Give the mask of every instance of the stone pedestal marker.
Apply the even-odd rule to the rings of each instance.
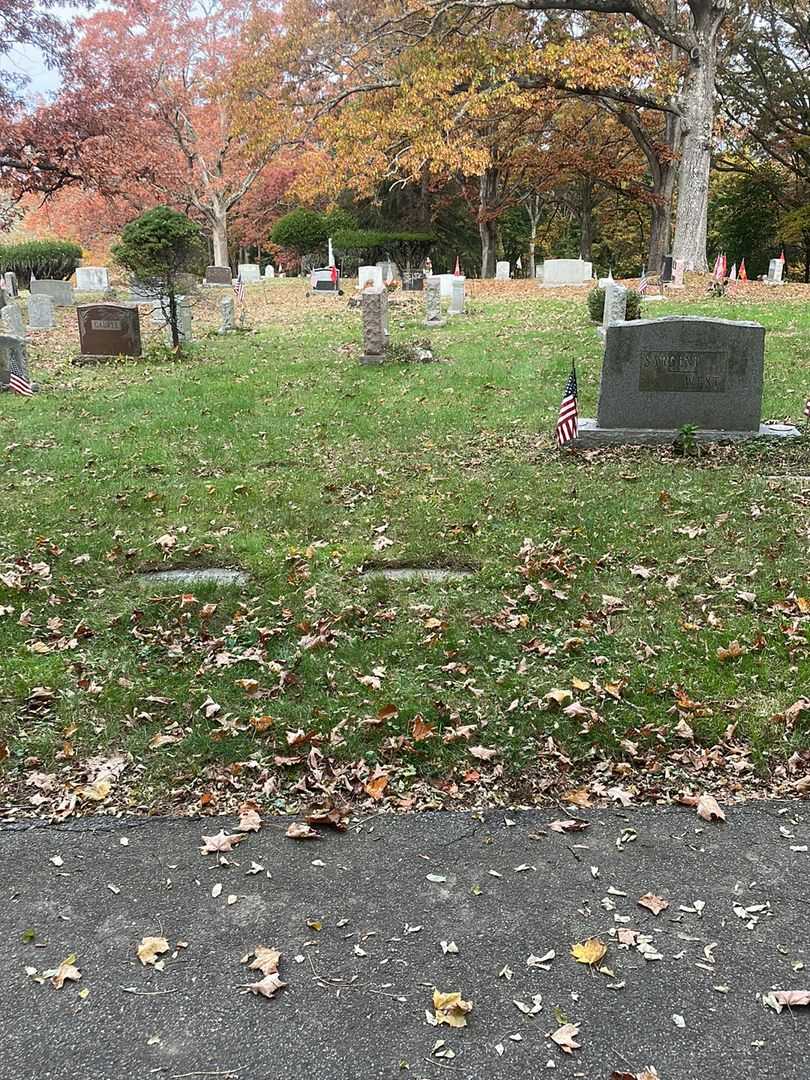
[[[439,276],[431,276],[426,279],[426,314],[425,325],[428,327],[439,327],[444,326],[446,321],[442,316],[441,291],[441,281]]]
[[[764,365],[765,329],[760,324],[698,317],[669,317],[608,324],[596,421],[582,419],[576,445],[583,446],[664,444],[672,442],[682,425],[695,425],[701,441],[724,439],[739,440],[763,435],[798,436],[797,428],[760,424]]]
[[[451,303],[447,313],[451,316],[465,315],[465,278],[459,277],[454,279],[452,287]]]
[[[30,330],[42,330],[54,328],[54,307],[51,298],[46,295],[34,295],[29,296],[28,305],[28,326]]]
[[[5,333],[13,335],[22,338],[25,333],[22,311],[17,303],[11,302],[6,305],[0,312],[0,319]]]
[[[363,354],[360,359],[360,364],[381,364],[385,359],[388,342],[388,291],[384,288],[365,289],[361,295],[362,324],[363,328]]]
[[[40,279],[30,282],[30,295],[49,295],[55,307],[73,307],[74,299],[74,291],[70,282],[59,280]]]
[[[221,323],[217,333],[223,335],[235,331],[235,305],[233,296],[231,296],[221,298],[220,305],[220,313]]]

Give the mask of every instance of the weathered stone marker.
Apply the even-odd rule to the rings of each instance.
[[[141,356],[141,342],[139,313],[136,305],[128,304],[100,303],[81,305],[77,309],[81,356],[115,356],[120,355]]]
[[[14,335],[0,335],[0,390],[8,390],[10,377],[12,373],[29,380],[26,345],[23,339]],[[37,390],[37,385],[33,384],[32,389]]]
[[[673,280],[671,284],[671,288],[679,289],[684,287],[685,259],[676,259],[674,265],[673,276]]]
[[[381,364],[385,359],[389,336],[388,331],[388,291],[384,288],[365,289],[361,295],[363,335],[363,353],[360,359],[361,364]]]
[[[232,275],[230,266],[221,266],[211,265],[206,268],[205,275],[205,285],[228,286],[232,286]]]
[[[76,270],[76,287],[77,291],[81,291],[104,292],[109,286],[109,281],[107,267],[78,267]]]
[[[784,262],[779,258],[770,260],[768,272],[767,283],[770,285],[776,285],[783,284],[783,280]]]
[[[444,326],[446,322],[442,315],[441,290],[441,281],[439,276],[431,276],[426,279],[426,313],[425,326],[434,328]]]
[[[377,266],[366,265],[358,267],[358,289],[362,290],[370,284],[375,288],[379,288],[383,286],[383,277],[381,268]]]
[[[694,424],[702,441],[721,438],[738,440],[763,435],[798,435],[797,429],[778,425],[761,425],[765,328],[757,323],[681,316],[608,324],[596,421],[581,419],[576,444],[582,446],[671,443],[681,426]]]
[[[224,335],[235,331],[235,305],[233,296],[222,297],[220,304],[220,326],[217,334]]]
[[[16,273],[9,271],[3,275],[3,281],[5,290],[12,299],[17,298],[19,294],[18,283]]]
[[[542,267],[542,277],[543,285],[548,286],[580,285],[588,283],[593,278],[593,263],[578,259],[546,259]]]
[[[74,291],[70,282],[61,280],[37,279],[30,282],[30,295],[48,295],[52,299],[54,306],[69,307],[73,306],[74,300]]]
[[[4,331],[9,334],[22,338],[25,333],[22,311],[17,303],[12,302],[5,305],[0,312],[0,318]]]
[[[496,280],[510,280],[510,263],[507,261],[498,261],[496,264],[496,271],[495,276]]]
[[[28,305],[28,324],[30,330],[51,329],[55,326],[53,301],[46,295],[34,295],[29,296]]]
[[[612,323],[624,321],[626,316],[627,288],[617,283],[611,276],[607,281],[604,290],[604,303],[603,318],[600,336],[604,337],[608,326]]]
[[[176,299],[176,310],[179,342],[181,345],[192,341],[193,336],[192,321],[192,312],[191,305],[185,297],[178,296]],[[168,344],[172,345],[172,338],[171,327],[168,320],[165,325],[165,335]]]
[[[465,315],[465,277],[458,277],[453,280],[452,289],[451,302],[448,311],[449,316]]]

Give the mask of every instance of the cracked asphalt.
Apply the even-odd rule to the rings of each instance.
[[[547,825],[566,814],[545,810],[379,816],[309,843],[285,838],[287,819],[271,818],[223,859],[199,854],[200,836],[234,828],[234,819],[87,819],[56,826],[0,826],[0,932],[6,945],[5,976],[0,984],[0,1080],[169,1080],[204,1076],[248,1080],[352,1080],[401,1077],[416,1080],[549,1077],[609,1080],[613,1071],[633,1074],[653,1065],[662,1080],[807,1080],[810,1007],[776,1014],[759,1000],[772,989],[809,988],[810,820],[807,803],[758,802],[728,808],[728,824],[707,825],[685,808],[576,811],[591,824],[581,832],[559,834]],[[241,961],[257,945],[278,948],[286,986],[271,1001],[243,991],[252,975]],[[459,992],[474,1003],[467,1028],[432,1027],[426,1020],[434,988]],[[171,944],[163,970],[141,966],[135,952],[145,935],[165,936]],[[569,948],[593,935],[609,946],[600,972],[575,962]],[[35,977],[74,953],[82,978],[57,990]],[[578,1023],[581,1048],[567,1056],[548,1037],[563,1022]],[[670,902],[657,917],[636,902],[649,891]],[[618,930],[635,930],[650,959],[635,945],[619,945]],[[542,1010],[527,1016],[514,1002],[529,1004],[541,993]],[[526,964],[554,950],[546,970]],[[455,942],[458,953],[443,953],[440,942]]]

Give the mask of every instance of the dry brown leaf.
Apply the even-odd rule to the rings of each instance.
[[[698,816],[707,821],[726,821],[726,815],[713,796],[708,794],[702,794],[698,800],[696,805],[696,809]]]
[[[77,981],[81,979],[81,973],[75,965],[76,956],[73,953],[60,963],[59,967],[52,972],[45,972],[44,975],[51,978],[51,984],[56,989],[61,989],[66,981]]]
[[[810,1005],[810,990],[783,990],[773,992],[772,996],[775,1001],[780,1005],[788,1007]]]
[[[263,996],[269,999],[273,997],[278,989],[285,987],[287,983],[283,981],[277,973],[270,973],[258,982],[244,985],[245,989],[257,995]]]
[[[365,792],[375,800],[381,799],[384,791],[389,781],[389,775],[382,773],[372,777],[364,786]]]
[[[251,970],[259,970],[265,976],[277,973],[279,964],[281,957],[281,953],[274,949],[262,946],[256,946],[254,950],[254,958],[249,965]]]
[[[648,1066],[645,1070],[639,1073],[633,1073],[614,1071],[611,1075],[610,1080],[661,1080],[655,1068]]]
[[[592,966],[599,963],[604,957],[607,951],[607,946],[598,938],[589,938],[584,941],[574,944],[571,948],[571,953],[577,962],[586,964]]]
[[[329,827],[341,832],[345,832],[347,828],[346,820],[349,816],[349,810],[344,809],[332,806],[327,806],[326,808],[313,811],[306,819],[309,824],[314,825]]]
[[[562,801],[583,808],[589,808],[593,805],[590,800],[590,795],[587,789],[582,788],[569,791],[562,795]]]
[[[575,1041],[579,1034],[580,1024],[568,1023],[558,1028],[555,1032],[551,1033],[550,1037],[560,1048],[564,1052],[568,1054],[572,1054],[574,1050],[580,1048],[580,1044]]]
[[[678,723],[673,729],[675,735],[685,740],[690,740],[694,739],[694,732],[692,728],[685,719],[681,718]]]
[[[414,741],[420,741],[429,737],[435,733],[435,729],[424,721],[421,715],[417,714],[413,719],[411,733],[412,737]]]
[[[728,648],[718,647],[716,651],[716,655],[721,662],[725,662],[731,659],[736,659],[743,655],[747,650],[741,645],[737,639],[729,643]]]
[[[202,854],[212,853],[227,852],[231,850],[234,846],[246,838],[244,834],[226,834],[222,829],[220,833],[214,836],[202,836],[203,846],[200,850]]]
[[[261,817],[255,808],[250,806],[244,806],[240,808],[240,817],[237,829],[243,833],[260,830],[262,823]]]
[[[670,905],[670,902],[661,897],[651,893],[647,893],[638,900],[638,904],[652,912],[656,916],[662,911],[667,909]]]
[[[150,966],[156,964],[158,956],[170,950],[170,944],[165,937],[155,937],[147,936],[143,937],[137,949],[137,956],[143,966]]]
[[[589,827],[589,822],[583,819],[569,818],[571,819],[559,819],[549,823],[548,828],[554,832],[563,833],[581,831]]]
[[[251,725],[257,733],[262,734],[272,727],[274,723],[273,717],[266,715],[252,717],[250,721]]]
[[[290,824],[286,831],[285,835],[289,838],[299,840],[316,839],[320,839],[320,835],[315,829],[311,828],[308,824],[295,822]]]
[[[437,1024],[446,1024],[452,1027],[460,1028],[467,1025],[467,1015],[472,1011],[473,1005],[472,1001],[466,1001],[461,998],[460,992],[443,993],[434,988],[433,997],[433,1004],[435,1012],[435,1019]]]
[[[490,761],[496,756],[498,752],[497,748],[489,748],[480,745],[468,748],[468,753],[475,758],[484,761]]]

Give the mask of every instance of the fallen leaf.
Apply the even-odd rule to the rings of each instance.
[[[555,1032],[551,1033],[550,1038],[560,1047],[562,1051],[568,1054],[572,1054],[574,1050],[580,1048],[580,1044],[575,1041],[579,1034],[580,1024],[567,1023],[558,1028]]]
[[[268,976],[277,972],[279,963],[281,958],[281,953],[274,949],[261,946],[256,946],[254,950],[254,958],[249,965],[251,970],[260,970],[264,976]]]
[[[491,760],[496,756],[498,752],[497,748],[489,748],[480,745],[468,748],[468,753],[477,759],[485,761]]]
[[[662,911],[667,909],[670,905],[668,901],[661,897],[651,893],[647,893],[638,900],[639,905],[651,911],[654,915],[658,915]]]
[[[347,828],[346,820],[350,814],[349,810],[333,806],[327,806],[326,808],[313,811],[306,819],[310,825],[317,825],[332,828],[340,832],[345,832]]]
[[[774,992],[769,996],[781,1007],[805,1006],[810,1005],[810,990],[783,990]]]
[[[696,805],[696,809],[698,816],[707,821],[726,821],[726,815],[713,796],[706,794],[700,796]]]
[[[571,953],[577,962],[586,964],[592,966],[600,962],[604,957],[607,951],[607,946],[598,938],[589,938],[584,941],[574,944],[571,948]]]
[[[220,833],[214,836],[202,836],[203,846],[200,850],[202,854],[224,852],[228,852],[237,844],[246,838],[244,834],[226,834],[222,829]]]
[[[739,641],[735,640],[729,643],[727,648],[721,646],[717,648],[716,655],[721,662],[725,662],[731,659],[737,659],[746,652],[746,649],[740,645]]]
[[[285,835],[289,838],[298,840],[307,839],[320,839],[320,835],[315,829],[311,828],[308,824],[295,822],[290,824],[286,831]]]
[[[583,819],[573,819],[560,819],[549,823],[548,828],[555,832],[562,833],[581,831],[589,827],[589,822]]]
[[[147,936],[143,937],[137,949],[137,957],[144,966],[154,965],[157,961],[158,956],[170,950],[170,944],[165,937],[155,937]]]
[[[237,827],[239,831],[244,833],[254,831],[259,831],[262,824],[262,820],[258,812],[251,807],[240,808],[240,819]]]
[[[421,715],[417,714],[413,719],[411,733],[412,737],[414,741],[421,741],[435,734],[435,729],[424,721]]]
[[[583,788],[566,792],[562,796],[562,801],[583,808],[590,808],[592,805],[588,790]]]
[[[382,798],[383,793],[389,781],[389,776],[383,772],[378,775],[374,776],[365,784],[364,788],[367,794],[376,801]]]
[[[435,1024],[446,1024],[452,1027],[460,1028],[467,1025],[467,1015],[472,1011],[473,1005],[472,1001],[463,1001],[460,992],[443,993],[434,988],[433,997],[433,1004],[435,1012]]]
[[[43,977],[50,977],[52,986],[56,989],[61,989],[66,981],[77,981],[81,979],[81,973],[75,965],[76,956],[72,954],[61,962],[58,968],[52,971],[47,971],[43,973]]]
[[[283,981],[277,973],[270,973],[258,982],[244,985],[244,989],[258,995],[263,996],[269,999],[273,997],[278,989],[285,987],[287,983]]]

